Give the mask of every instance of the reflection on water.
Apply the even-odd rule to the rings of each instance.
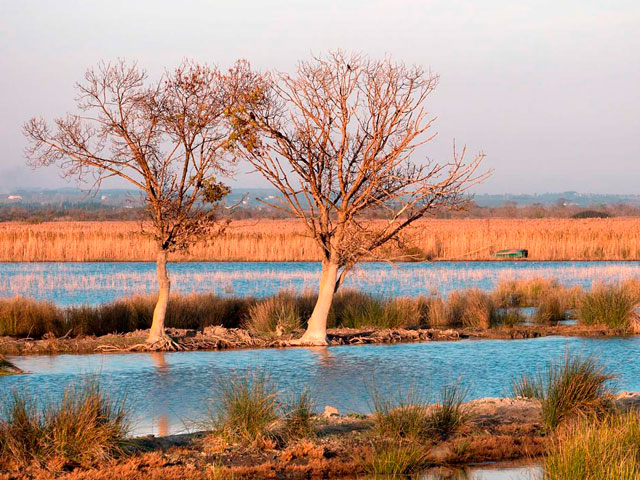
[[[470,468],[456,470],[444,471],[439,470],[428,472],[417,477],[416,480],[513,480],[537,480],[541,478],[542,471],[541,467],[533,465],[514,467],[505,467],[498,465],[493,466]]]
[[[492,340],[383,345],[345,346],[315,349],[301,348],[204,352],[106,354],[12,357],[13,362],[31,374],[0,377],[0,401],[10,395],[12,388],[27,389],[41,399],[58,398],[68,383],[80,380],[89,373],[99,374],[104,388],[113,396],[127,395],[136,419],[135,434],[168,432],[175,433],[197,428],[194,423],[202,420],[212,404],[213,386],[229,377],[261,367],[268,371],[284,393],[309,388],[319,412],[328,404],[343,412],[366,413],[370,411],[370,390],[373,383],[381,394],[397,393],[414,386],[434,391],[459,379],[469,390],[469,399],[507,396],[513,378],[524,373],[533,373],[547,365],[549,359],[562,357],[567,350],[581,354],[598,354],[618,376],[618,388],[640,392],[640,362],[632,361],[640,350],[640,337],[606,339],[546,337],[526,340]]]
[[[364,263],[346,279],[345,287],[382,295],[416,296],[437,293],[445,296],[452,290],[468,288],[493,289],[500,279],[551,277],[566,285],[579,285],[589,288],[594,281],[610,282],[640,276],[640,262],[439,262],[399,264],[394,266],[385,263]],[[154,263],[114,262],[92,263],[0,263],[0,296],[24,295],[39,299],[47,299],[63,305],[82,304],[97,304],[136,294],[148,294],[156,292],[156,276]],[[265,296],[273,294],[282,289],[300,291],[317,288],[320,263],[302,262],[195,262],[170,264],[173,291],[182,293],[213,292],[220,295]]]

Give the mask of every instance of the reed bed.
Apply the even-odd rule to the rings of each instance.
[[[640,260],[640,218],[578,219],[500,219],[426,219],[418,222],[403,235],[402,247],[391,247],[379,253],[384,257],[408,260],[489,260],[497,250],[508,248],[527,248],[531,260]],[[142,235],[140,222],[54,222],[38,224],[0,223],[0,261],[153,261],[155,257],[155,245],[151,239]],[[196,244],[188,252],[174,255],[173,259],[179,261],[320,261],[320,252],[313,240],[306,235],[301,224],[293,219],[281,220],[240,220],[232,222],[223,236]]]
[[[328,319],[328,328],[465,328],[473,330],[515,326],[526,319],[520,308],[534,307],[533,322],[552,325],[573,315],[576,308],[579,323],[612,328],[612,332],[631,332],[635,326],[632,313],[638,290],[638,281],[600,285],[591,293],[576,287],[565,287],[536,278],[527,280],[501,282],[493,293],[473,289],[455,291],[446,298],[435,295],[408,297],[377,296],[352,289],[342,289],[336,294]],[[21,297],[0,298],[0,336],[41,338],[48,334],[54,337],[125,333],[150,328],[156,298],[150,295],[130,297],[94,306],[85,305],[62,307],[50,302]],[[256,335],[284,335],[303,329],[312,312],[317,296],[309,291],[298,294],[288,289],[266,298],[221,296],[211,293],[173,294],[169,301],[166,318],[166,327],[201,330],[211,326],[246,329]]]

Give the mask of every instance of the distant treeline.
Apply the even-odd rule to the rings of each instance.
[[[499,206],[480,206],[470,201],[468,209],[461,211],[434,211],[434,218],[520,218],[524,219],[549,218],[598,218],[621,217],[640,217],[640,206],[622,203],[582,206],[557,204],[551,205],[536,204],[520,206],[513,202],[507,202]],[[106,205],[95,202],[84,202],[80,203],[64,202],[59,204],[37,204],[19,203],[8,205],[0,205],[0,222],[16,222],[39,223],[54,221],[125,221],[145,219],[144,208],[138,206]],[[233,219],[283,219],[288,217],[284,214],[269,208],[238,205],[227,215]],[[369,219],[384,218],[384,211],[370,212]]]

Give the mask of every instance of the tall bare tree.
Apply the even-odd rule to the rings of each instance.
[[[472,185],[484,179],[487,173],[478,173],[483,153],[465,163],[465,151],[453,153],[453,159],[444,163],[429,161],[417,163],[410,160],[416,149],[432,139],[431,128],[434,120],[425,110],[426,99],[436,86],[438,78],[420,68],[395,63],[389,58],[373,60],[361,55],[331,52],[326,56],[300,62],[295,76],[284,74],[257,79],[264,85],[236,114],[236,121],[244,126],[243,155],[283,196],[277,201],[265,202],[300,219],[321,249],[323,257],[318,299],[299,344],[326,345],[326,323],[334,295],[348,273],[362,258],[374,256],[379,247],[398,238],[399,233],[418,219],[437,209],[461,207],[466,201],[463,194]],[[363,218],[373,210],[384,213],[384,222],[368,222]]]
[[[83,82],[78,83],[77,113],[56,119],[51,127],[43,118],[34,118],[25,124],[24,132],[30,142],[25,154],[33,167],[56,165],[61,168],[65,177],[76,177],[82,181],[90,180],[96,191],[106,178],[119,177],[140,190],[146,204],[149,216],[143,230],[154,237],[157,245],[157,275],[159,291],[148,341],[152,349],[170,349],[176,346],[165,333],[165,317],[170,291],[170,282],[167,270],[168,253],[186,248],[196,240],[218,229],[221,224],[215,221],[218,202],[230,191],[225,185],[216,181],[215,175],[225,174],[230,166],[227,155],[232,130],[228,113],[231,100],[231,73],[223,74],[217,68],[185,62],[173,72],[167,72],[157,81],[150,81],[146,73],[135,64],[120,61],[114,64],[103,63],[87,71]],[[247,65],[239,62],[241,69]]]

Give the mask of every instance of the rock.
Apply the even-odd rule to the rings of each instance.
[[[339,412],[337,408],[327,405],[324,410],[323,416],[327,418],[334,416],[338,416]]]

